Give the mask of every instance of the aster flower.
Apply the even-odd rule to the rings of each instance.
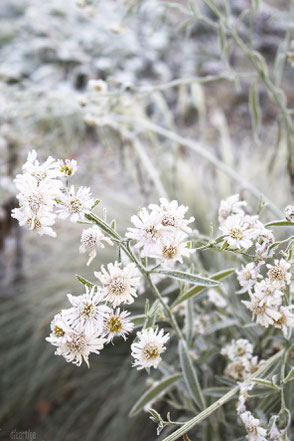
[[[254,234],[254,230],[248,228],[248,224],[244,220],[244,216],[236,214],[228,217],[222,224],[220,227],[220,229],[225,236],[228,243],[230,247],[235,248],[242,249],[246,249],[246,250],[252,246],[252,241]]]
[[[99,332],[93,330],[93,331],[87,333],[84,331],[75,331],[67,333],[67,337],[65,341],[60,344],[55,351],[55,355],[63,356],[67,362],[71,362],[76,365],[81,366],[83,359],[89,368],[89,357],[90,353],[99,354],[104,345],[106,341],[103,337],[101,337]]]
[[[22,166],[24,174],[17,175],[15,181],[17,186],[24,178],[24,177],[28,175],[36,180],[38,184],[42,181],[47,180],[57,179],[60,175],[57,163],[55,159],[50,156],[47,159],[43,164],[40,164],[37,158],[37,151],[33,150],[28,153],[27,162]]]
[[[196,250],[188,247],[188,242],[184,241],[186,235],[180,231],[173,237],[167,237],[163,238],[161,242],[154,248],[153,253],[151,257],[161,259],[163,263],[168,264],[173,264],[178,261],[178,262],[183,263],[183,257],[190,257]]]
[[[225,355],[232,361],[241,361],[248,360],[252,358],[253,351],[253,347],[251,343],[246,339],[239,339],[237,340],[232,340],[232,342],[224,347],[221,351],[221,355]]]
[[[239,292],[240,293],[248,291],[256,282],[259,277],[263,277],[258,274],[258,269],[257,265],[253,262],[249,262],[245,267],[243,264],[241,270],[236,270],[237,278],[242,288]]]
[[[135,215],[131,217],[131,221],[136,228],[128,228],[128,231],[125,236],[138,242],[135,245],[136,248],[143,248],[141,255],[144,256],[151,256],[158,246],[158,242],[162,240],[163,237],[174,232],[173,228],[164,227],[161,222],[162,220],[162,216],[159,212],[153,211],[150,214],[147,209],[143,208],[139,213],[138,216]]]
[[[31,212],[36,214],[41,208],[45,207],[49,210],[52,210],[53,206],[56,204],[55,199],[56,197],[60,197],[60,188],[59,182],[55,180],[45,181],[44,180],[39,182],[34,178],[28,175],[24,175],[23,181],[18,181],[17,186],[20,193],[16,197],[18,198],[20,205],[31,210]]]
[[[98,226],[94,225],[94,226],[89,228],[82,231],[81,240],[80,253],[85,253],[83,252],[89,251],[89,259],[86,266],[88,266],[96,256],[96,248],[103,248],[106,246],[103,244],[103,240],[110,245],[114,245],[111,239],[104,235]]]
[[[92,79],[88,81],[88,86],[90,90],[101,93],[106,93],[108,88],[108,86],[106,82],[102,80],[96,80]]]
[[[281,314],[277,310],[277,306],[281,303],[280,299],[272,298],[272,301],[270,302],[267,301],[263,292],[259,297],[258,293],[253,294],[249,292],[250,297],[250,301],[241,301],[252,313],[252,318],[255,319],[256,317],[256,322],[261,325],[267,328],[269,325],[273,325],[275,321],[277,321],[281,318]]]
[[[107,339],[107,343],[112,342],[115,337],[121,337],[126,341],[127,335],[133,331],[134,325],[128,317],[131,314],[127,311],[120,311],[120,307],[115,310],[112,310],[106,315],[104,327],[104,332]]]
[[[137,366],[138,370],[152,367],[157,368],[162,359],[160,356],[166,349],[165,345],[169,338],[169,334],[164,335],[164,331],[162,328],[159,332],[158,327],[155,331],[152,327],[138,332],[137,334],[138,340],[134,342],[131,346],[132,352],[132,356],[135,360],[132,366]]]
[[[161,224],[166,227],[172,227],[178,230],[181,230],[189,233],[193,230],[187,226],[196,219],[193,217],[188,218],[190,219],[185,219],[185,215],[188,210],[188,207],[178,204],[178,201],[174,200],[170,202],[164,198],[160,198],[160,205],[154,204],[149,204],[149,209],[160,214],[161,216]]]
[[[89,188],[85,187],[79,187],[76,193],[74,186],[71,186],[67,191],[60,196],[61,203],[60,207],[57,211],[61,219],[65,219],[69,217],[72,222],[76,222],[79,220],[84,220],[84,214],[90,210],[93,205],[94,201],[91,197],[91,193]]]
[[[104,319],[111,308],[101,303],[103,299],[103,295],[95,286],[90,289],[86,286],[86,291],[83,295],[77,296],[67,295],[68,299],[73,306],[73,307],[63,311],[63,313],[67,318],[69,322],[74,329],[79,331],[84,329],[87,333],[94,330],[101,335],[104,327]]]
[[[94,272],[95,277],[97,277],[103,285],[102,292],[105,297],[105,300],[111,302],[114,308],[118,306],[122,303],[126,304],[130,304],[134,302],[134,297],[137,297],[136,288],[140,282],[140,278],[134,278],[132,277],[137,265],[133,263],[129,264],[122,269],[120,264],[116,262],[114,264],[110,262],[107,266],[107,270],[101,265],[101,272]]]
[[[49,337],[46,337],[46,341],[50,343],[55,346],[59,346],[61,343],[65,343],[67,339],[67,335],[71,332],[72,332],[72,329],[68,320],[66,316],[61,312],[61,313],[56,314],[51,322],[50,326],[51,330]]]
[[[77,169],[77,162],[76,160],[72,160],[66,159],[64,160],[58,160],[58,166],[61,176],[68,178],[73,176],[76,173]]]
[[[48,235],[52,237],[56,237],[56,234],[51,227],[55,224],[56,215],[42,207],[39,209],[37,214],[32,213],[28,207],[22,207],[20,208],[16,208],[12,210],[11,215],[14,218],[18,220],[20,226],[24,226],[30,230],[36,231],[40,235]]]
[[[243,206],[244,207],[248,206],[246,205],[248,204],[244,201],[240,201],[240,194],[236,194],[229,197],[226,200],[222,200],[220,204],[218,215],[218,219],[220,224],[221,224],[230,216],[234,214],[244,214]]]
[[[291,268],[291,264],[286,261],[286,260],[282,258],[282,259],[274,261],[275,266],[268,264],[267,265],[268,270],[269,268],[268,275],[268,276],[271,282],[278,287],[285,287],[285,285],[289,285],[291,282],[291,273],[287,271]]]
[[[282,329],[283,334],[285,338],[289,338],[288,335],[288,327],[294,327],[294,314],[290,311],[294,308],[294,304],[290,306],[282,306],[279,308],[279,312],[281,316],[279,319],[274,321],[274,326]]]
[[[247,431],[247,435],[246,437],[248,441],[267,441],[266,437],[267,431],[267,430],[261,427],[259,419],[253,417],[253,415],[248,411],[245,412],[240,414],[240,417]]]
[[[284,210],[285,216],[288,221],[293,222],[294,220],[294,207],[293,205],[289,205],[287,206],[286,206]]]
[[[274,250],[269,248],[274,242],[275,239],[273,234],[271,230],[264,228],[259,232],[257,239],[256,247],[256,251],[258,258],[261,262],[264,258],[268,258],[272,256],[274,252]]]

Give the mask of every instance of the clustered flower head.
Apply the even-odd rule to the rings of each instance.
[[[166,264],[173,264],[178,261],[183,264],[183,257],[189,257],[195,250],[190,248],[190,245],[187,240],[188,235],[193,230],[188,226],[195,218],[184,219],[188,208],[183,205],[179,205],[176,199],[170,202],[164,198],[160,198],[160,205],[150,204],[148,209],[144,207],[137,215],[132,216],[131,221],[134,227],[128,229],[127,237],[136,241],[135,247],[139,249],[142,257],[149,257],[157,259]]]
[[[257,356],[253,356],[253,347],[251,343],[246,339],[240,339],[236,340],[232,340],[232,342],[226,346],[221,350],[221,354],[227,356],[230,362],[226,369],[226,375],[232,378],[237,381],[243,381],[250,374],[256,371],[259,367],[260,363]]]
[[[260,325],[266,327],[272,325],[278,328],[282,329],[284,336],[288,338],[288,328],[294,327],[294,316],[292,312],[293,306],[283,305],[283,301],[288,286],[290,285],[292,276],[290,271],[291,265],[285,258],[275,259],[273,263],[265,263],[266,259],[272,258],[275,248],[270,246],[274,244],[274,237],[271,231],[264,227],[258,216],[250,216],[243,211],[243,207],[246,207],[246,203],[240,206],[239,195],[235,195],[221,202],[219,211],[220,229],[224,235],[229,247],[243,251],[255,246],[255,260],[243,266],[240,270],[236,270],[237,277],[241,287],[240,293],[248,292],[250,299],[241,301],[252,313],[252,318]],[[291,216],[291,210],[287,207],[285,211],[287,217]],[[265,266],[267,270],[265,277],[263,269]]]
[[[55,223],[56,217],[65,219],[69,216],[71,221],[75,222],[79,220],[84,220],[84,214],[90,209],[93,204],[89,188],[81,187],[76,191],[74,186],[68,187],[68,179],[74,175],[77,169],[77,164],[75,160],[56,160],[50,156],[44,163],[40,164],[38,160],[36,151],[32,150],[28,155],[26,163],[23,166],[23,174],[18,174],[14,181],[19,192],[17,196],[20,206],[12,211],[12,217],[16,218],[21,226],[25,226],[41,235],[45,234],[55,237],[56,235],[52,228]]]

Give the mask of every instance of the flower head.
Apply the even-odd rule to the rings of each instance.
[[[137,334],[138,340],[133,343],[131,347],[132,351],[132,356],[135,360],[132,366],[137,366],[138,371],[139,369],[154,367],[157,368],[161,360],[160,356],[166,349],[165,345],[169,338],[169,334],[164,335],[164,331],[162,328],[158,333],[158,327],[155,331],[152,327],[138,332]]]
[[[220,204],[218,215],[220,215],[218,217],[220,225],[230,216],[234,214],[244,214],[243,206],[244,207],[248,206],[246,205],[248,204],[244,201],[240,201],[240,194],[236,194],[229,197],[225,200],[222,200]]]
[[[101,272],[94,272],[95,277],[99,279],[103,286],[101,291],[105,297],[105,301],[111,302],[114,308],[118,306],[122,303],[126,304],[130,304],[134,302],[134,297],[137,297],[136,288],[140,282],[140,278],[132,277],[136,267],[136,266],[133,262],[122,268],[120,263],[114,262],[116,263],[109,263],[107,266],[107,270],[101,265]]]
[[[82,295],[78,296],[67,295],[68,299],[73,306],[73,307],[63,311],[63,313],[67,318],[72,327],[76,330],[95,331],[100,334],[102,334],[104,326],[104,319],[106,315],[111,309],[104,304],[102,304],[103,294],[95,286],[90,290],[86,285],[86,293]]]
[[[91,193],[89,188],[85,187],[79,187],[76,192],[74,186],[71,186],[66,192],[62,194],[60,198],[61,202],[60,208],[58,208],[59,217],[62,219],[65,219],[69,217],[72,222],[76,222],[80,220],[84,220],[84,214],[90,210],[93,205],[94,201],[91,197]]]
[[[72,160],[66,159],[64,160],[58,160],[58,165],[60,172],[60,174],[64,177],[68,178],[71,177],[76,173],[77,169],[77,162],[76,160]]]
[[[120,311],[120,308],[115,309],[117,310],[110,311],[107,315],[105,319],[104,330],[105,335],[107,338],[107,343],[112,341],[116,337],[122,337],[125,341],[127,334],[133,331],[134,326],[130,319],[127,317],[131,314],[127,311]]]
[[[94,225],[94,226],[89,228],[82,231],[81,240],[80,252],[83,253],[89,250],[89,259],[87,263],[88,266],[96,256],[96,248],[104,248],[105,246],[103,243],[103,241],[110,245],[114,245],[111,239],[104,235],[98,226]]]
[[[193,216],[188,219],[185,219],[185,215],[188,210],[188,207],[178,204],[178,201],[174,200],[170,202],[164,198],[160,198],[160,205],[154,204],[149,204],[149,209],[161,215],[161,224],[166,227],[171,227],[189,233],[193,230],[187,225],[195,220]]]
[[[288,270],[291,268],[291,264],[286,261],[286,260],[282,258],[282,259],[274,261],[275,265],[274,266],[267,263],[269,281],[270,280],[276,287],[280,287],[282,288],[286,286],[284,285],[289,285],[291,281],[291,274]]]
[[[236,214],[230,216],[221,224],[220,229],[226,237],[226,239],[230,247],[234,248],[243,249],[241,248],[247,249],[251,247],[254,234],[254,230],[249,227],[248,223],[244,220],[244,216]]]

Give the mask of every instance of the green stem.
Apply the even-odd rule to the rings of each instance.
[[[192,419],[186,422],[183,426],[167,437],[162,441],[174,441],[178,439],[190,430],[197,424],[201,422],[231,399],[233,398],[235,394],[239,391],[241,385],[237,385],[237,386],[233,388],[226,394]],[[277,353],[269,359],[253,374],[247,378],[247,382],[248,381],[255,377],[259,377],[265,373],[284,353],[284,348]]]

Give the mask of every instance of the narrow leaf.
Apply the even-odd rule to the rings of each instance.
[[[143,395],[135,404],[132,408],[129,414],[130,416],[134,416],[140,412],[146,404],[152,401],[160,395],[167,391],[171,386],[183,378],[181,373],[177,373],[170,376],[161,381],[154,386],[147,390]]]
[[[94,286],[96,285],[92,283],[86,279],[81,276],[77,275],[76,274],[76,278],[84,285],[91,289]]]
[[[158,273],[174,279],[178,280],[195,285],[208,287],[217,286],[219,283],[214,280],[212,280],[209,278],[191,274],[186,272],[169,270],[165,270],[159,268],[154,271],[154,273]]]
[[[283,381],[283,383],[286,383],[293,380],[294,378],[294,367],[291,367],[291,369],[288,374]]]
[[[282,220],[282,221],[277,220],[275,221],[270,222],[264,225],[267,227],[274,226],[294,226],[294,223],[286,220]]]
[[[199,294],[205,290],[205,287],[200,286],[196,286],[182,294],[179,298],[175,300],[176,301],[172,304],[172,308],[183,302],[188,299],[198,294]],[[218,281],[230,276],[231,275],[235,272],[235,268],[231,268],[214,274],[210,277],[211,280]]]
[[[190,394],[192,398],[200,409],[203,410],[205,407],[205,403],[203,395],[201,390],[196,372],[191,360],[189,354],[185,341],[179,341],[179,349],[180,361],[182,370],[186,385]]]
[[[252,381],[256,383],[260,384],[266,387],[273,389],[277,391],[280,391],[280,388],[271,381],[265,379],[257,378],[252,378]]]

